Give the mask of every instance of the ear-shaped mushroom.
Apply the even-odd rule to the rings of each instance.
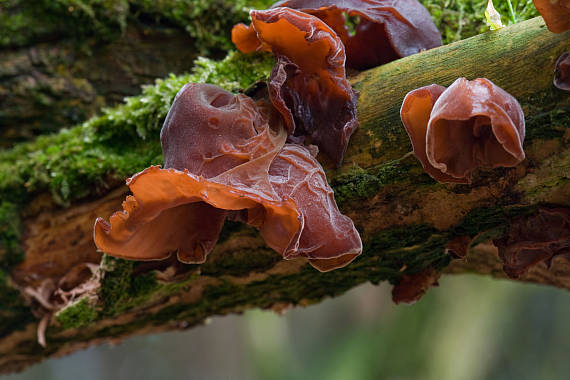
[[[505,237],[493,241],[499,250],[499,255],[504,263],[503,269],[508,276],[516,278],[525,273],[533,266],[544,260],[548,265],[554,256],[561,255],[570,255],[570,209],[558,208],[543,208],[539,209],[537,214],[529,217],[525,216],[520,216],[511,221],[508,232]]]
[[[252,24],[248,27],[242,24],[236,25],[232,32],[232,40],[241,51],[246,53],[255,50],[270,50],[275,54],[277,62],[270,76],[268,85],[271,101],[283,116],[290,133],[299,137],[308,136],[315,145],[338,165],[340,165],[350,137],[358,126],[356,115],[357,94],[346,79],[344,66],[345,58],[344,46],[336,33],[318,18],[305,13],[287,8],[275,8],[267,11],[251,11]],[[253,36],[256,36],[259,42],[255,45]]]
[[[438,169],[431,165],[427,157],[426,140],[427,128],[431,112],[436,101],[447,88],[436,84],[432,84],[409,92],[404,99],[400,112],[402,121],[413,145],[413,152],[420,162],[427,173],[436,180],[440,182],[449,182],[464,183],[466,180],[456,178],[442,172]]]
[[[415,154],[429,174],[435,179],[441,182],[469,183],[472,171],[478,167],[493,168],[500,166],[514,167],[524,159],[523,143],[525,132],[524,114],[516,99],[487,79],[481,78],[471,81],[459,77],[449,88],[442,92],[443,87],[434,85],[421,88],[407,94],[401,107],[401,118],[413,144]],[[429,120],[426,127],[425,120],[429,112]],[[423,150],[425,140],[425,155]]]
[[[554,33],[561,33],[570,29],[570,0],[532,0],[537,10],[543,18],[549,30]]]
[[[291,198],[296,204],[303,219],[303,227],[296,247],[289,247],[284,254],[284,258],[292,258],[298,256],[308,257],[312,266],[323,272],[328,271],[345,266],[362,252],[362,243],[351,219],[340,213],[334,199],[334,194],[327,181],[323,168],[307,149],[301,146],[287,143],[271,165],[269,173],[271,183],[276,192],[283,198]]]
[[[281,199],[273,190],[268,180],[269,165],[285,142],[286,134],[281,126],[277,132],[269,128],[268,121],[269,115],[260,112],[253,100],[243,95],[236,96],[212,85],[189,84],[178,93],[161,132],[165,165],[171,169],[149,168],[126,181],[133,193],[123,204],[123,211],[112,215],[109,224],[100,218],[95,222],[94,240],[99,249],[115,256],[141,260],[164,259],[176,250],[181,261],[191,263],[204,262],[207,253],[214,247],[228,210],[265,209],[265,222],[257,225],[271,247],[287,246],[300,232],[299,215],[293,201]]]
[[[553,81],[554,85],[561,90],[570,91],[570,52],[564,52],[557,60],[555,66],[554,80]]]
[[[339,1],[329,0],[288,0],[275,3],[272,7],[290,7],[317,16],[329,25],[339,35],[346,47],[347,57],[347,66],[362,70],[376,66],[438,46],[442,44],[441,36],[434,23],[428,11],[416,0],[370,0],[366,1],[352,0]],[[349,35],[343,13],[360,17],[360,21],[356,28],[354,35]]]
[[[323,272],[346,265],[362,251],[360,238],[350,219],[340,214],[322,168],[304,147],[290,145],[285,148],[286,131],[278,114],[271,106],[261,100],[257,103],[243,95],[235,96],[215,86],[191,84],[184,87],[177,95],[161,132],[165,164],[170,168],[149,167],[126,181],[133,194],[123,202],[123,211],[114,213],[107,224],[101,217],[95,222],[94,239],[99,250],[118,257],[141,260],[158,260],[166,258],[175,250],[180,261],[188,263],[202,263],[216,242],[225,219],[230,214],[259,229],[267,244],[286,258],[301,256],[309,258],[312,265]],[[270,128],[269,123],[277,127],[277,131]]]

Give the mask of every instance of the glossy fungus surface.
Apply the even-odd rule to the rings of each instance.
[[[95,244],[100,250],[119,257],[146,260],[167,258],[171,252],[177,251],[180,261],[192,263],[203,262],[215,244],[228,211],[265,208],[266,223],[256,223],[270,246],[284,246],[282,239],[290,239],[298,233],[300,216],[291,200],[281,200],[268,183],[268,167],[285,142],[286,134],[281,126],[277,132],[268,127],[269,116],[249,98],[243,95],[234,95],[214,86],[202,84],[189,84],[179,92],[165,121],[161,135],[165,168],[151,167],[126,181],[132,193],[123,204],[123,211],[112,215],[109,224],[100,218],[95,222]]]
[[[252,23],[249,28],[242,24],[235,26],[232,32],[232,40],[243,53],[255,50],[268,50],[273,52],[276,58],[276,64],[270,76],[268,84],[271,101],[284,118],[290,134],[294,136],[293,141],[300,142],[306,137],[339,166],[340,165],[350,137],[358,126],[356,115],[357,94],[351,87],[345,75],[345,51],[342,42],[333,30],[317,17],[298,11],[287,8],[277,8],[264,11],[251,11]],[[254,35],[258,40],[257,45],[253,43]]]
[[[132,193],[123,203],[123,211],[114,213],[108,223],[100,218],[95,222],[94,239],[99,250],[118,257],[141,260],[162,260],[175,251],[179,260],[186,263],[201,263],[214,246],[226,218],[242,221],[259,229],[267,245],[288,259],[300,256],[309,258],[312,265],[323,272],[346,265],[362,251],[360,238],[350,219],[340,214],[322,168],[306,148],[296,145],[285,145],[287,134],[280,115],[269,102],[261,99],[256,102],[245,95],[234,95],[214,86],[202,84],[191,84],[184,87],[177,95],[161,131],[165,168],[152,166],[128,179],[127,183]]]
[[[428,11],[416,0],[370,0],[366,1],[352,0],[337,1],[325,0],[290,0],[277,2],[273,7],[290,7],[317,16],[334,29],[346,46],[347,66],[362,70],[376,66],[438,46],[442,44],[441,36]],[[359,18],[359,22],[356,26],[354,33],[349,33],[345,20],[344,14]]]
[[[329,271],[346,265],[362,252],[362,245],[360,237],[351,219],[341,214],[334,199],[334,194],[328,183],[323,169],[316,159],[310,154],[309,150],[301,146],[287,143],[272,164],[269,171],[271,184],[277,193],[284,198],[291,198],[296,204],[303,219],[303,227],[296,247],[289,247],[284,256],[290,258],[297,256],[309,257],[311,265],[321,271]]]
[[[504,264],[503,269],[508,276],[516,278],[527,272],[533,266],[541,262],[549,264],[553,257],[560,255],[566,255],[570,260],[570,209],[564,208],[549,208],[543,207],[533,216],[520,216],[511,221],[507,234],[503,238],[494,240]]]
[[[549,30],[554,33],[561,33],[570,29],[570,0],[533,0],[535,7],[543,18]]]
[[[515,166],[524,159],[523,143],[525,132],[524,114],[516,99],[487,79],[481,78],[470,81],[460,77],[448,88],[443,91],[441,86],[431,85],[412,91],[406,95],[401,110],[401,117],[412,143],[416,157],[420,160],[427,173],[440,182],[470,183],[472,171],[478,167],[493,168],[501,166],[510,167]],[[429,112],[429,121],[425,124]]]
[[[565,52],[558,58],[555,67],[554,78],[553,82],[556,87],[562,90],[570,91],[570,52]]]

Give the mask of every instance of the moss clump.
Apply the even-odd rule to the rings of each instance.
[[[101,282],[100,297],[103,307],[102,314],[105,316],[113,316],[144,302],[160,287],[156,281],[153,273],[148,273],[137,276],[132,275],[136,262],[124,260],[105,255],[102,261],[102,265],[103,274]]]
[[[22,261],[24,257],[24,253],[20,245],[21,225],[20,217],[16,205],[10,202],[2,201],[0,204],[0,268],[8,271],[11,268]]]
[[[487,5],[487,0],[419,0],[428,10],[441,33],[444,45],[450,43],[474,36],[489,30],[489,28],[486,24],[484,13]],[[539,16],[531,0],[512,0],[514,10],[518,22]],[[505,25],[513,24],[509,14],[508,3],[505,1],[495,1],[494,6],[501,15],[502,20]]]
[[[558,139],[563,137],[567,130],[570,123],[570,104],[564,96],[560,97],[561,91],[552,86],[549,90],[529,96],[528,100],[525,99],[525,103],[530,105],[528,112],[533,116],[525,118],[526,128],[526,140],[537,139]],[[537,107],[533,109],[532,104],[554,104],[550,109],[539,108]],[[557,104],[556,100],[560,100],[560,104]]]
[[[200,270],[201,274],[210,276],[223,275],[243,276],[256,271],[262,272],[272,267],[283,258],[278,253],[271,249],[263,247],[255,250],[255,254],[252,254],[252,249],[241,249],[220,255],[213,254],[209,256],[207,262],[201,265]]]
[[[223,61],[199,59],[192,75],[172,76],[163,80],[157,80],[155,86],[146,86],[140,96],[127,98],[125,104],[104,111],[102,115],[74,128],[62,131],[55,135],[40,137],[33,142],[18,145],[13,150],[0,152],[0,199],[23,205],[33,194],[49,191],[57,202],[65,204],[77,199],[102,192],[113,182],[121,181],[126,177],[152,164],[161,164],[162,158],[159,137],[160,128],[175,95],[182,86],[189,82],[203,82],[216,84],[233,91],[246,87],[256,80],[266,77],[271,69],[273,58],[266,54],[243,55],[239,53],[230,53]]]
[[[239,0],[235,1],[219,0],[42,0],[33,1],[19,0],[0,0],[0,47],[23,46],[55,37],[71,38],[81,43],[89,39],[100,41],[108,41],[118,38],[125,30],[128,23],[150,24],[160,22],[186,30],[195,41],[195,46],[201,54],[224,51],[231,47],[230,30],[235,23],[248,21],[248,10],[252,8],[265,8],[274,2],[270,0]]]
[[[29,323],[33,321],[34,317],[31,311],[22,298],[19,291],[11,287],[8,283],[9,276],[4,270],[0,269],[0,304],[2,307],[0,310],[0,338],[1,338],[15,331],[25,327]]]
[[[61,324],[64,329],[83,327],[94,321],[98,318],[99,311],[92,306],[89,301],[88,298],[84,297],[62,309],[55,316],[56,320]]]
[[[377,193],[382,183],[378,177],[371,174],[366,170],[356,165],[354,165],[346,172],[335,177],[331,184],[334,190],[336,203],[340,206],[351,200],[357,201],[363,199],[369,199]]]

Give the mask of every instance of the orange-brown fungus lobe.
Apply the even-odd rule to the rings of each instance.
[[[561,33],[570,29],[570,0],[533,0],[534,4],[536,8],[543,18],[549,30],[554,33]]]
[[[323,0],[287,0],[278,2],[272,7],[290,7],[317,16],[329,25],[339,36],[346,46],[347,66],[362,70],[376,66],[438,46],[442,44],[441,36],[434,23],[428,11],[416,0],[370,0],[366,1],[352,0],[339,1]],[[343,13],[360,18],[354,34],[350,35],[347,29]]]
[[[407,94],[401,107],[401,117],[412,143],[415,155],[420,161],[428,174],[438,181],[443,182],[470,183],[472,171],[479,167],[492,168],[501,166],[514,167],[524,159],[523,143],[525,132],[524,114],[516,99],[487,79],[481,78],[470,81],[460,77],[446,91],[442,86],[433,85],[414,90]]]
[[[232,32],[232,40],[242,52],[249,52],[256,49],[272,51],[276,58],[276,64],[270,76],[268,85],[271,101],[284,118],[290,134],[298,137],[293,141],[301,141],[306,136],[324,153],[338,165],[340,165],[350,137],[358,126],[356,115],[357,94],[346,79],[344,66],[345,58],[344,46],[336,33],[318,18],[305,13],[287,8],[277,8],[264,11],[251,11],[252,23],[249,28],[242,24],[235,26]],[[258,40],[257,46],[253,42],[253,34]]]
[[[252,223],[259,227],[270,247],[286,246],[299,233],[300,217],[293,202],[281,199],[272,189],[268,181],[268,166],[284,144],[286,136],[282,127],[278,133],[269,128],[267,115],[249,98],[243,95],[234,95],[214,86],[201,84],[189,84],[179,92],[165,121],[161,135],[166,169],[151,167],[137,174],[127,181],[132,193],[123,204],[124,211],[113,214],[108,225],[101,217],[96,221],[94,236],[97,247],[108,254],[124,258],[144,260],[164,259],[177,250],[180,261],[192,263],[203,262],[215,243],[229,210],[252,210],[256,215],[263,207],[266,219]]]
[[[269,171],[271,184],[275,190],[281,197],[290,198],[295,202],[303,218],[303,227],[299,238],[297,247],[290,247],[283,257],[290,258],[301,255],[309,258],[311,265],[321,271],[328,271],[345,266],[361,253],[362,245],[360,237],[351,219],[341,214],[336,205],[333,191],[328,184],[324,171],[316,159],[312,157],[307,149],[298,145],[286,144],[272,164]]]
[[[558,59],[555,65],[555,71],[554,78],[553,82],[556,87],[562,90],[570,91],[570,52],[564,52]]]
[[[99,249],[114,256],[140,260],[158,260],[167,258],[175,250],[180,261],[188,263],[202,263],[216,242],[222,226],[227,217],[241,220],[259,229],[267,244],[287,259],[301,256],[309,258],[312,265],[323,272],[346,265],[360,253],[362,248],[360,238],[350,219],[340,214],[322,168],[305,147],[285,145],[286,131],[277,112],[268,103],[261,100],[257,103],[245,95],[234,95],[214,86],[202,84],[189,84],[178,93],[161,131],[165,169],[155,166],[146,169],[126,181],[132,193],[123,204],[123,211],[114,213],[108,223],[99,217],[95,224],[94,240]]]
[[[503,238],[494,240],[495,245],[499,248],[499,255],[504,263],[503,269],[508,276],[516,278],[528,271],[528,269],[544,260],[548,265],[554,256],[567,255],[570,260],[570,209],[560,208],[548,208],[544,207],[539,209],[538,214],[531,216],[521,216],[510,222],[508,233]]]

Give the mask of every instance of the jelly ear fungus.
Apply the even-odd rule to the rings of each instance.
[[[369,0],[365,1],[355,0],[336,1],[328,0],[287,0],[275,3],[272,7],[288,7],[301,10],[320,18],[336,32],[346,47],[347,66],[360,70],[373,67],[438,46],[442,44],[441,36],[430,15],[426,8],[416,0]],[[360,18],[353,34],[349,33],[344,15]]]
[[[100,250],[117,257],[139,260],[163,260],[176,251],[179,260],[186,263],[202,263],[213,248],[226,218],[241,220],[259,229],[268,246],[280,253],[284,258],[307,257],[312,265],[323,272],[346,265],[362,251],[360,238],[350,219],[340,214],[322,168],[303,146],[284,145],[288,133],[279,116],[269,103],[260,100],[256,102],[244,95],[234,95],[214,86],[203,84],[189,84],[182,89],[176,97],[161,132],[165,167],[152,166],[128,179],[127,184],[132,192],[123,203],[123,211],[114,213],[108,223],[101,218],[96,219],[93,239]]]
[[[277,60],[268,81],[271,102],[282,115],[294,142],[301,142],[306,138],[314,144],[338,166],[340,166],[350,137],[358,126],[356,114],[357,92],[353,90],[346,78],[344,65],[345,61],[345,51],[343,43],[334,31],[321,20],[311,15],[288,8],[276,8],[263,11],[254,11],[250,13],[253,23],[248,27],[242,24],[236,25],[232,32],[232,39],[239,50],[245,53],[255,50],[265,50],[273,52]],[[252,42],[256,37],[258,41],[257,45]]]
[[[415,154],[428,174],[440,182],[470,183],[473,170],[477,168],[495,168],[500,166],[509,167],[515,166],[525,158],[523,147],[525,132],[524,114],[516,99],[487,79],[481,78],[470,81],[460,77],[447,89],[437,85],[432,85],[411,91],[406,96],[401,108],[401,118],[411,140]]]

